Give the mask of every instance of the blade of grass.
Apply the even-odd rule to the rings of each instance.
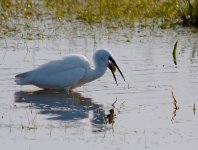
[[[177,60],[176,55],[177,45],[178,41],[176,41],[174,45],[173,52],[172,50],[173,60],[174,64],[177,65]]]

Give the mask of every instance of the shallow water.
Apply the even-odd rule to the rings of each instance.
[[[93,33],[87,34],[76,32],[59,33],[60,37],[38,40],[30,40],[10,38],[0,39],[0,130],[0,144],[3,149],[61,149],[126,149],[182,149],[197,148],[198,142],[198,97],[198,30],[186,28],[170,30],[149,29],[145,28],[141,29],[136,27],[134,30],[119,30],[106,33],[96,28]],[[117,71],[116,74],[119,86],[116,85],[109,69],[104,76],[97,80],[74,90],[73,94],[66,94],[62,92],[52,91],[40,91],[41,89],[31,86],[27,86],[21,87],[15,84],[14,77],[16,74],[30,70],[48,61],[61,58],[68,54],[75,53],[86,55],[91,61],[94,50],[104,48],[111,50],[116,60],[126,79],[125,83]],[[177,55],[177,66],[174,65],[172,55],[173,45],[178,40]],[[110,124],[105,124],[104,118],[108,115],[110,109],[113,109],[115,117]],[[173,96],[178,103],[174,104]]]

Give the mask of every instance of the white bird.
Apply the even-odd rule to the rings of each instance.
[[[100,77],[104,74],[108,67],[111,71],[115,80],[115,81],[118,86],[117,81],[114,72],[115,72],[117,68],[124,80],[125,82],[125,79],[121,71],[117,65],[110,52],[106,50],[100,49],[102,50],[97,50],[93,56],[94,68],[90,66],[88,59],[85,56],[78,54],[69,55],[60,60],[57,60],[49,62],[31,71],[26,72],[15,76],[15,82],[19,85],[34,85],[41,88],[48,89],[55,89],[60,90],[69,91],[84,84],[92,81]]]

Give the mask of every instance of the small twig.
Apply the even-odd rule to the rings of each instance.
[[[173,104],[174,106],[172,114],[171,122],[173,123],[173,119],[174,121],[176,116],[177,111],[179,108],[177,105],[177,101],[173,93],[173,90],[172,92]]]

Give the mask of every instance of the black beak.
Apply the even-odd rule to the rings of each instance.
[[[115,61],[112,57],[109,57],[109,61],[113,62],[112,63],[118,70],[125,82],[125,79],[121,71]],[[109,66],[108,66],[112,73],[116,83],[118,86],[117,80],[114,73],[115,72],[115,68],[113,68],[113,67],[110,63]]]

